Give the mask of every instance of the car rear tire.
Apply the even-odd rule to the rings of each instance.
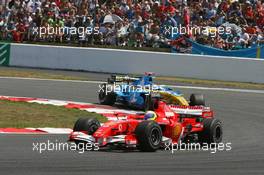
[[[204,130],[200,133],[199,133],[198,137],[200,142],[203,143],[209,143],[207,144],[215,143],[217,144],[221,142],[222,141],[223,133],[222,124],[220,120],[219,119],[211,118],[207,118],[203,120],[203,122]]]
[[[152,121],[141,121],[143,122],[139,123],[135,130],[136,137],[138,142],[138,146],[139,150],[146,152],[153,152],[160,148],[160,146],[162,139],[162,132],[161,128],[156,122]]]
[[[116,101],[116,94],[113,92],[108,92],[107,89],[107,84],[102,84],[101,87],[103,88],[101,88],[98,96],[100,104],[107,105],[114,105]]]
[[[190,106],[205,106],[205,102],[204,97],[202,94],[191,94],[190,99]]]

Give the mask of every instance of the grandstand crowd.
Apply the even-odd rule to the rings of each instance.
[[[78,43],[84,45],[88,44],[125,46],[138,47],[168,47],[172,45],[179,49],[182,48],[187,48],[191,45],[187,40],[192,40],[201,44],[210,46],[221,49],[230,50],[253,47],[251,46],[262,43],[264,39],[263,31],[264,21],[264,1],[256,0],[144,0],[45,0],[0,0],[0,40],[5,40],[19,42],[31,41],[44,42]],[[218,27],[222,26],[232,28],[230,33],[212,35],[211,33],[188,33],[171,37],[171,35],[165,32],[167,27],[179,27],[177,26],[213,27]],[[47,32],[41,35],[34,29],[48,26],[55,28],[74,28],[87,27],[92,31],[81,37],[79,33],[57,32],[51,34]]]

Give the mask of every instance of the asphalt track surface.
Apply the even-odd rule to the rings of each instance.
[[[264,174],[264,116],[263,112],[264,108],[264,94],[218,91],[180,89],[187,97],[191,93],[204,93],[208,104],[215,110],[217,118],[223,120],[224,134],[224,138],[223,143],[232,142],[232,151],[219,151],[213,154],[208,151],[177,151],[173,154],[169,151],[160,150],[154,153],[145,153],[134,151],[95,151],[93,152],[87,151],[81,155],[78,151],[47,151],[41,154],[37,151],[33,151],[33,143],[50,141],[57,142],[65,142],[67,139],[67,135],[0,135],[0,175],[17,174],[21,175],[36,174],[50,175],[93,174],[159,174],[163,175],[170,174],[218,174],[246,174]],[[97,95],[98,85],[89,83],[65,82],[29,80],[0,79],[0,94],[14,96],[39,97],[52,99],[69,100],[85,102],[97,102]]]

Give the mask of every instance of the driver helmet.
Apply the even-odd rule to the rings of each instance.
[[[157,114],[153,111],[147,111],[144,116],[144,120],[155,120],[157,118]]]

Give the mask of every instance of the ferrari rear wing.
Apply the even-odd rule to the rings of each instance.
[[[209,108],[211,107],[197,106],[182,106],[170,105],[170,107],[175,113],[185,115],[200,116],[209,115],[209,116],[213,115],[213,113],[211,109]]]

